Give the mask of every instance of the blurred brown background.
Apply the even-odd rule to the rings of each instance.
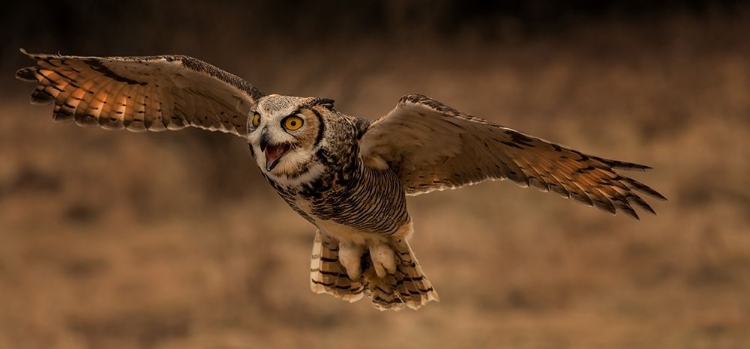
[[[559,1],[362,1],[188,2],[134,1],[17,2],[0,13],[2,119],[0,126],[0,348],[383,348],[749,348],[750,340],[750,5],[729,1]],[[249,80],[266,92],[335,98],[339,111],[373,119],[389,111],[403,93],[424,93],[463,111],[597,155],[652,165],[655,170],[632,175],[667,195],[669,202],[651,201],[659,216],[643,215],[641,222],[608,214],[547,194],[498,182],[408,199],[417,232],[411,243],[443,300],[417,311],[378,313],[366,300],[353,304],[309,292],[308,269],[314,228],[288,208],[262,180],[242,139],[198,130],[152,134],[132,134],[51,122],[51,108],[28,105],[32,85],[13,80],[14,71],[32,62],[16,51],[21,47],[37,52],[89,55],[186,54],[201,58]]]

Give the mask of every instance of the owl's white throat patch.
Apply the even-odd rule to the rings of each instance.
[[[290,145],[288,150],[274,161],[273,157],[282,150],[269,150],[270,145],[264,149],[263,155],[256,158],[257,162],[267,177],[278,185],[288,188],[294,188],[311,183],[320,178],[325,173],[325,166],[315,159],[314,152],[303,148]],[[276,147],[280,146],[282,144],[277,144]]]
[[[296,188],[306,184],[312,183],[323,175],[325,171],[325,167],[322,163],[314,162],[306,166],[300,167],[293,171],[281,171],[277,166],[277,169],[271,172],[266,172],[266,176],[277,184],[287,188]],[[293,154],[288,154],[279,166],[280,167],[289,159],[285,159]]]

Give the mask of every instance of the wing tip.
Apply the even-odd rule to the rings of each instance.
[[[44,105],[52,103],[55,99],[53,96],[46,92],[44,88],[40,88],[41,86],[35,89],[32,93],[30,97],[30,103],[36,105]]]
[[[27,82],[38,82],[38,80],[36,76],[36,68],[34,67],[27,67],[25,68],[20,69],[15,73],[15,77],[20,80]]]
[[[37,82],[38,80],[36,77],[36,67],[27,67],[18,70],[15,74],[15,78],[26,82]],[[23,54],[29,57],[29,58],[36,59],[35,56],[29,53],[23,48],[19,48],[19,51]]]
[[[663,195],[657,191],[650,187],[642,183],[641,183],[634,180],[631,182],[633,185],[634,189],[646,194],[653,198],[664,201],[668,201],[668,199]]]
[[[599,158],[596,159],[609,165],[612,169],[616,169],[634,171],[639,171],[644,172],[652,169],[652,167],[645,165],[630,162],[614,160]]]
[[[652,197],[653,197],[659,200],[665,201],[669,201],[666,197],[652,189],[653,192]]]
[[[617,168],[625,170],[638,171],[644,172],[654,169],[651,167],[646,165],[634,164],[630,164],[632,166],[625,168],[619,167]]]
[[[36,60],[39,58],[40,54],[29,53],[25,48],[19,48],[19,51],[23,54],[32,59]]]
[[[628,210],[623,210],[623,211],[627,216],[636,220],[639,221],[641,220],[638,214],[633,210],[632,212]]]

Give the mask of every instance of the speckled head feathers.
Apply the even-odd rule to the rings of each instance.
[[[310,107],[317,105],[332,107],[334,102],[332,99],[328,99],[315,97],[307,97],[285,96],[276,94],[272,94],[261,98],[255,108],[257,112],[264,116],[272,117],[281,116],[287,116],[293,114],[301,108]]]

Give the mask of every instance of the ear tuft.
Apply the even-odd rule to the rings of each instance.
[[[312,100],[310,104],[311,105],[321,105],[328,108],[333,108],[335,102],[333,99],[323,98],[314,98],[313,102]]]

